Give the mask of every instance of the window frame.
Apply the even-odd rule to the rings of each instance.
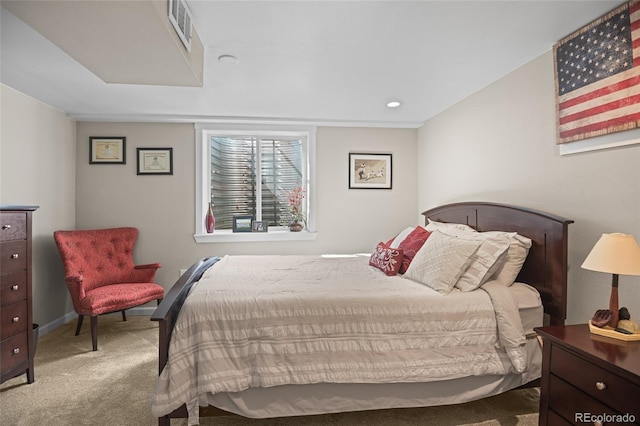
[[[316,153],[316,126],[293,126],[234,124],[206,124],[195,124],[195,176],[196,180],[195,207],[195,227],[194,238],[197,243],[230,242],[273,241],[315,240],[317,236],[316,225],[316,196],[315,183],[316,169],[315,165]],[[223,136],[282,137],[299,137],[303,142],[303,151],[306,157],[307,213],[307,225],[302,232],[291,232],[285,227],[269,227],[268,232],[234,233],[230,230],[216,230],[210,234],[205,231],[205,218],[208,208],[210,189],[210,181],[209,140],[212,135]]]

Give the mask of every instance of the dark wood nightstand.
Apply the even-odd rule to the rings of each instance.
[[[640,342],[626,342],[591,334],[587,325],[576,325],[542,327],[534,329],[543,339],[543,363],[542,370],[539,425],[593,424],[597,425],[616,424],[640,424]]]

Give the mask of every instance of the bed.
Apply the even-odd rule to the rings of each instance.
[[[465,202],[446,205],[425,211],[425,229],[430,229],[429,248],[437,241],[460,244],[457,254],[465,250],[477,257],[482,243],[466,242],[499,231],[529,242],[526,257],[511,285],[500,285],[493,269],[485,274],[481,288],[465,290],[429,288],[413,279],[421,273],[417,265],[424,261],[424,250],[418,252],[404,275],[387,274],[371,266],[370,256],[227,256],[200,259],[174,284],[150,319],[159,322],[159,375],[151,407],[161,426],[170,424],[170,418],[189,418],[189,424],[197,424],[198,417],[234,413],[247,417],[264,418],[362,410],[455,404],[486,397],[519,387],[537,385],[541,366],[540,348],[532,330],[535,326],[563,324],[566,316],[568,225],[573,221],[537,210],[489,202]],[[456,268],[469,269],[469,253],[464,265]],[[459,226],[465,231],[460,235],[451,230]],[[260,281],[258,293],[252,288]]]

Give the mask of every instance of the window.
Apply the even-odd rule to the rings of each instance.
[[[218,136],[212,135],[208,137],[211,166],[210,183],[211,201],[214,205],[214,214],[216,218],[216,230],[232,229],[234,215],[251,215],[257,220],[266,221],[269,227],[285,225],[289,222],[290,216],[287,211],[286,193],[297,187],[304,187],[305,162],[303,160],[303,143],[299,138],[289,139],[279,138],[239,137]]]
[[[197,138],[197,171],[196,224],[195,237],[198,242],[286,239],[310,239],[309,234],[315,234],[315,222],[313,212],[313,162],[315,149],[315,129],[270,129],[262,130],[248,127],[228,129],[220,127],[196,126]],[[290,219],[286,194],[297,186],[305,190],[304,208],[307,219],[307,226],[304,233],[290,233],[286,227]],[[232,233],[233,216],[249,215],[258,220],[267,222],[270,230],[267,234],[249,236]],[[213,234],[205,234],[204,219],[210,201],[213,205],[216,226]]]

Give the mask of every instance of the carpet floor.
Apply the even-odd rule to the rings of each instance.
[[[127,322],[122,322],[120,314],[100,316],[98,323],[98,351],[92,352],[88,321],[79,336],[74,336],[75,320],[39,338],[35,360],[35,383],[27,384],[25,374],[0,384],[0,424],[16,426],[103,426],[149,426],[157,424],[157,419],[150,414],[150,401],[157,374],[157,347],[158,337],[157,324],[142,316],[129,316]],[[352,425],[356,426],[389,425],[399,426],[436,425],[440,426],[473,425],[533,426],[538,424],[539,389],[533,388],[507,392],[501,395],[459,405],[449,406],[371,411],[289,418],[254,420],[232,415],[201,419],[201,425],[235,426]],[[172,425],[186,426],[186,419],[172,420]]]

